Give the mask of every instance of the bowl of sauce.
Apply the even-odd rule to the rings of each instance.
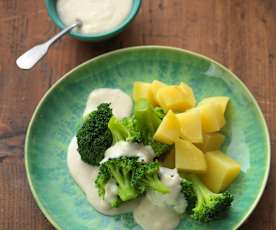
[[[108,39],[115,36],[125,29],[134,19],[140,8],[142,0],[72,0],[44,0],[50,17],[59,28],[63,29],[67,26],[73,24],[77,19],[81,20],[83,24],[82,27],[73,29],[69,34],[71,37],[84,41],[100,41]]]

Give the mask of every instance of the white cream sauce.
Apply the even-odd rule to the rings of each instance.
[[[77,144],[76,137],[74,137],[71,142],[68,148],[67,162],[69,170],[72,176],[76,182],[80,187],[86,195],[88,200],[96,210],[106,215],[116,215],[131,212],[138,204],[139,200],[134,200],[126,203],[117,208],[111,208],[108,203],[109,200],[113,199],[116,192],[116,188],[114,188],[114,184],[110,183],[106,191],[105,198],[108,200],[105,200],[98,196],[98,192],[95,186],[94,182],[97,176],[98,172],[98,168],[85,163],[81,159],[79,154],[77,150]]]
[[[93,91],[89,94],[84,114],[84,116],[97,109],[97,106],[101,104],[102,103],[111,103],[112,112],[117,118],[121,119],[130,115],[132,111],[133,103],[131,97],[125,93],[121,90],[117,89],[101,88]]]
[[[133,0],[57,0],[57,11],[60,18],[66,26],[75,23],[76,19],[80,19],[83,23],[83,26],[78,31],[84,34],[94,34],[106,32],[110,31],[121,24],[123,21],[129,14],[131,10]]]
[[[180,214],[184,213],[187,205],[184,197],[181,192],[180,177],[176,170],[160,167],[160,175],[161,181],[170,188],[171,192],[167,194],[162,194],[154,191],[150,191],[141,199],[137,199],[126,203],[117,208],[111,208],[108,203],[116,198],[118,189],[114,180],[110,180],[107,185],[104,199],[98,196],[98,192],[94,182],[98,173],[98,168],[90,165],[82,161],[77,149],[78,147],[76,137],[74,137],[71,142],[68,148],[67,162],[70,173],[76,182],[86,195],[88,200],[96,210],[106,215],[116,215],[124,213],[133,212],[135,221],[145,230],[170,230],[176,228],[180,220]],[[90,95],[87,102],[87,106],[85,110],[84,115],[96,109],[98,104],[105,102],[110,102],[116,116],[120,118],[125,117],[130,115],[132,108],[132,102],[130,97],[120,90],[112,89],[99,89],[93,91]],[[107,150],[103,162],[110,158],[124,156],[138,156],[141,161],[150,162],[154,156],[154,152],[150,147],[132,143],[120,142]]]
[[[107,182],[107,183],[105,187],[105,191],[104,200],[109,203],[110,203],[115,200],[116,200],[118,192],[118,187],[115,180],[111,179]]]
[[[145,146],[141,144],[133,143],[122,141],[120,141],[106,150],[104,159],[99,163],[101,164],[113,158],[118,158],[122,156],[137,157],[138,157],[138,160],[146,162],[149,162],[153,160],[154,156],[154,152],[150,146]]]
[[[181,179],[176,169],[170,169],[162,167],[160,169],[160,176],[161,180],[171,191],[167,194],[162,194],[158,192],[154,191],[149,191],[138,206],[133,212],[134,218],[136,222],[146,230],[160,230],[158,229],[166,230],[170,230],[175,229],[178,224],[180,220],[180,215],[184,213],[187,207],[187,203],[184,196],[181,192],[181,184],[180,186]]]
[[[178,173],[176,169],[171,169],[163,167],[161,167],[160,170],[160,177],[162,182],[171,190],[170,193],[166,194],[162,194],[158,192],[154,191],[149,191],[147,194],[148,198],[155,204],[159,206],[168,207],[172,208],[176,213],[182,214],[186,211],[187,203],[183,193],[181,193],[181,178]]]
[[[175,229],[179,222],[180,216],[171,210],[166,207],[161,207],[156,205],[149,200],[147,196],[141,200],[141,201],[139,205],[134,209],[133,214],[135,222],[141,226],[144,230],[171,230]]]

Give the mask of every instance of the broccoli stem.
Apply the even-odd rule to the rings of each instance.
[[[193,186],[196,188],[195,191],[198,197],[198,199],[202,199],[203,200],[208,201],[209,198],[212,197],[216,196],[217,194],[214,193],[209,190],[201,181],[198,177],[194,175],[190,175],[189,177],[190,177],[193,183]]]
[[[158,177],[157,173],[156,175],[150,176],[146,176],[145,180],[144,181],[146,185],[159,192],[165,194],[170,192],[170,189],[162,183]]]
[[[127,201],[133,199],[137,197],[137,193],[135,189],[128,183],[127,183],[123,185],[120,185],[120,187],[118,191],[118,195],[119,195],[122,201]]]
[[[111,167],[110,166],[110,170],[112,175],[115,179],[117,182],[119,186],[118,190],[118,194],[122,201],[125,201],[136,198],[137,197],[137,193],[135,189],[133,187],[128,179],[129,178],[127,174],[126,170],[123,170],[122,174],[119,169]]]

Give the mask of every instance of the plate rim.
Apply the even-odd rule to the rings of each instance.
[[[159,49],[171,51],[175,51],[189,54],[200,58],[208,61],[217,65],[230,74],[242,87],[249,96],[253,103],[257,109],[264,131],[266,139],[267,151],[267,165],[262,183],[259,189],[258,194],[256,198],[244,216],[234,227],[235,230],[240,227],[248,218],[252,213],[256,207],[260,200],[264,192],[268,179],[270,171],[271,163],[271,145],[270,136],[267,124],[263,113],[257,101],[251,92],[247,87],[243,81],[228,68],[218,62],[217,61],[202,54],[192,51],[186,49],[168,46],[152,45],[147,45],[143,46],[136,46],[124,48],[102,54],[88,60],[75,67],[66,73],[51,86],[42,97],[36,107],[34,111],[28,126],[25,138],[24,149],[24,162],[26,171],[27,179],[31,192],[36,203],[43,214],[52,225],[58,230],[62,230],[62,228],[52,217],[48,212],[41,202],[37,193],[32,183],[31,175],[29,169],[29,156],[28,152],[30,140],[30,135],[33,125],[35,118],[43,103],[53,90],[62,82],[73,72],[86,65],[99,59],[102,59],[112,55],[117,54],[123,53],[129,51],[141,50],[146,49]]]

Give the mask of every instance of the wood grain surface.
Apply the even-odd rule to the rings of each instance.
[[[266,118],[270,131],[272,147],[272,160],[270,177],[264,194],[255,211],[241,229],[276,229],[276,156],[276,87],[276,0],[144,0],[139,15],[129,28],[118,37],[103,43],[93,44],[79,42],[68,37],[55,44],[45,59],[31,71],[23,71],[16,68],[15,63],[16,57],[35,44],[44,40],[58,31],[47,15],[43,0],[0,0],[0,229],[53,229],[38,208],[32,197],[26,178],[24,164],[24,141],[27,125],[38,102],[49,87],[65,73],[82,62],[108,51],[130,46],[145,45],[166,45],[184,48],[204,54],[220,62],[234,71],[248,87],[257,99]]]

